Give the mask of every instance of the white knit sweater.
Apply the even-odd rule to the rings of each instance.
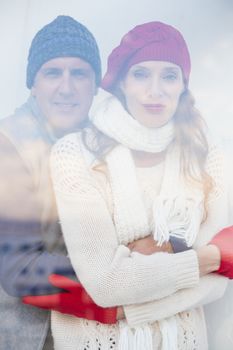
[[[93,157],[83,146],[79,134],[71,134],[59,141],[53,149],[51,161],[52,173],[59,214],[65,241],[72,264],[81,282],[96,303],[104,307],[118,305],[123,305],[128,324],[136,329],[138,325],[149,323],[152,329],[154,349],[162,349],[162,344],[159,320],[175,315],[178,327],[178,349],[207,349],[207,345],[204,319],[201,305],[212,301],[222,296],[225,290],[227,282],[223,277],[213,274],[200,278],[196,253],[192,250],[177,254],[158,253],[147,256],[137,253],[132,253],[117,237],[112,217],[113,211],[113,204],[111,198],[111,189],[108,181],[106,169],[98,169],[98,163]],[[118,349],[119,331],[118,324],[111,326],[103,325],[93,321],[88,321],[55,312],[52,312],[52,329],[56,350],[75,349],[83,350],[88,349],[95,350]],[[196,247],[207,243],[215,233],[228,224],[227,203],[224,181],[223,160],[221,155],[216,148],[212,147],[209,156],[207,170],[215,180],[216,186],[210,196],[208,206],[208,218],[202,225],[198,238],[195,243]],[[158,193],[164,168],[160,165],[156,167],[136,170],[149,219],[151,208],[150,204]],[[132,236],[127,240],[132,242]]]

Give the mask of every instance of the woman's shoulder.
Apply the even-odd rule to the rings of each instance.
[[[207,136],[208,150],[207,159],[206,163],[207,171],[216,168],[222,168],[223,164],[226,159],[226,155],[224,151],[223,143],[220,137],[209,133]]]
[[[83,136],[82,131],[78,131],[80,132],[71,133],[66,135],[57,141],[53,147],[52,146],[51,156],[52,162],[55,158],[56,159],[60,161],[62,160],[66,162],[69,160],[73,160],[75,162],[79,161],[80,163],[80,158],[84,158],[89,165],[93,162],[95,158],[93,153],[90,152],[86,147],[83,140]]]
[[[207,137],[208,145],[208,153],[206,161],[205,169],[208,175],[211,175],[213,187],[212,191],[217,198],[221,194],[225,192],[226,188],[227,178],[227,158],[226,153],[224,149],[222,141],[219,137],[212,134]]]
[[[54,186],[57,192],[62,192],[68,194],[74,193],[79,190],[81,186],[85,187],[85,184],[88,180],[90,176],[89,173],[89,166],[85,154],[85,149],[82,143],[82,136],[81,132],[76,132],[65,136],[56,142],[52,149],[50,161],[51,173],[53,181]]]
[[[51,155],[57,154],[61,157],[63,157],[73,152],[77,153],[77,150],[81,149],[81,132],[74,132],[76,133],[72,133],[68,134],[61,138],[53,145]]]

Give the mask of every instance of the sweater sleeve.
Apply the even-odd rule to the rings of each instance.
[[[59,215],[63,233],[69,256],[75,271],[82,284],[97,304],[105,307],[117,305],[125,305],[135,303],[140,303],[162,298],[172,294],[181,289],[196,286],[199,280],[199,273],[197,257],[195,251],[191,250],[178,254],[159,253],[148,256],[137,253],[131,253],[127,247],[119,244],[112,219],[103,195],[83,154],[78,135],[72,134],[59,141],[53,149],[51,159],[51,167]]]
[[[178,313],[208,304],[222,297],[227,287],[228,281],[226,277],[214,274],[210,274],[200,278],[200,281],[198,285],[192,288],[183,289],[178,291],[172,295],[155,301],[141,304],[129,305],[124,307],[125,316],[129,325],[134,326],[149,322],[153,322],[159,320],[170,317]]]
[[[201,278],[199,284],[192,288],[181,290],[170,296],[154,302],[128,306],[125,307],[125,312],[127,319],[130,324],[139,324],[143,322],[150,322],[173,315],[180,312],[210,303],[222,297],[227,287],[228,281],[225,277],[214,274],[210,274]],[[224,153],[215,145],[211,145],[208,158],[207,159],[206,170],[212,179],[212,188],[209,194],[207,205],[207,215],[206,219],[202,224],[195,245],[197,247],[207,244],[215,234],[229,224],[229,217],[228,213],[229,207],[227,192],[228,184],[226,178],[226,159]]]
[[[68,275],[74,274],[69,258],[63,255],[49,253],[46,249],[43,242],[39,217],[40,210],[38,206],[34,189],[31,175],[15,148],[6,137],[0,134],[0,157],[1,161],[0,180],[0,277],[2,286],[8,294],[17,297],[27,295],[37,295],[57,292],[59,290],[51,285],[48,280],[48,276],[52,273],[60,273]]]
[[[206,206],[207,212],[207,216],[201,225],[199,234],[196,241],[194,245],[195,248],[202,246],[209,243],[212,238],[222,229],[230,224],[230,216],[229,218],[230,208],[228,194],[228,188],[227,165],[227,159],[225,154],[220,147],[212,143],[209,147],[209,154],[207,158],[206,166],[206,170],[207,174],[211,177],[212,181],[212,185],[207,201]]]

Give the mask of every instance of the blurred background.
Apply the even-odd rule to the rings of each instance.
[[[72,16],[87,26],[94,33],[100,48],[104,73],[106,66],[106,59],[112,48],[118,44],[121,36],[136,25],[145,22],[155,20],[163,21],[176,27],[182,32],[189,46],[192,62],[192,70],[190,84],[190,88],[196,99],[197,105],[213,132],[229,142],[233,139],[233,8],[233,0],[137,0],[50,0],[0,0],[0,41],[1,45],[0,64],[0,93],[1,97],[0,112],[0,118],[9,114],[26,99],[29,93],[25,84],[25,75],[28,50],[32,39],[36,32],[44,25],[51,21],[59,14],[66,14]]]

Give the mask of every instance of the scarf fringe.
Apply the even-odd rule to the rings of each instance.
[[[130,328],[127,324],[127,323],[122,321],[121,323],[120,321],[120,330],[119,347],[118,345],[119,350],[153,350],[152,332],[149,325],[139,326],[134,328]]]
[[[177,342],[178,336],[176,319],[175,316],[172,316],[172,317],[162,320],[159,323],[162,336],[162,350],[177,350]]]
[[[166,198],[158,197],[155,202],[153,207],[154,229],[154,239],[159,242],[157,244],[161,246],[164,242],[168,242],[170,235],[174,236],[178,238],[186,241],[188,247],[192,246],[195,240],[200,227],[201,222],[199,218],[203,216],[203,211],[202,200],[197,198],[193,199],[188,199],[183,196],[178,196],[173,198]]]

